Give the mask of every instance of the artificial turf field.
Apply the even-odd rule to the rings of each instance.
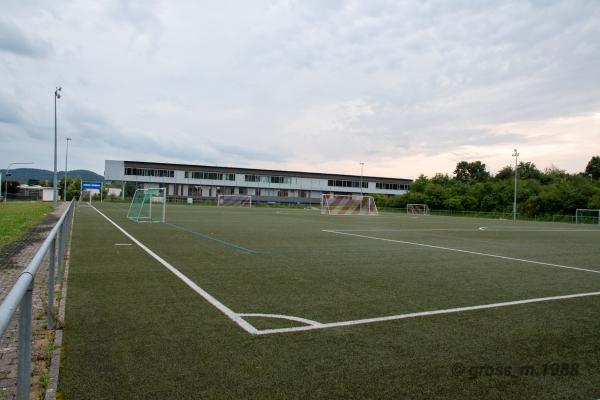
[[[77,208],[72,240],[63,353],[59,389],[66,399],[275,399],[279,398],[460,399],[600,399],[600,229],[595,226],[514,222],[501,220],[383,214],[376,217],[324,216],[312,210],[167,205],[167,224],[138,224],[126,219],[127,206],[119,203]],[[131,235],[126,236],[109,219]]]

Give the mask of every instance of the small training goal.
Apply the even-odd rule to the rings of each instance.
[[[244,207],[252,207],[252,195],[218,195],[217,207],[223,206]]]
[[[377,207],[374,199],[372,196],[358,195],[347,195],[323,194],[321,198],[321,214],[328,215],[378,215]]]
[[[165,223],[166,192],[165,188],[149,188],[145,189],[138,189],[136,190],[128,211],[127,217],[133,221],[138,223],[142,222]]]
[[[576,209],[576,216],[575,220],[576,224],[600,224],[600,209]]]
[[[426,204],[407,204],[406,209],[407,214],[416,215],[430,215],[430,211],[428,205]]]

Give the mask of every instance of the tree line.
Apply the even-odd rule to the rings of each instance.
[[[512,212],[514,188],[514,168],[510,166],[503,167],[495,176],[486,169],[486,165],[480,161],[469,162],[461,161],[456,166],[453,175],[439,173],[431,177],[420,175],[413,183],[409,192],[400,196],[390,196],[376,195],[377,206],[402,208],[411,203],[427,204],[430,209],[445,210],[508,213]],[[593,156],[587,165],[584,172],[571,174],[555,167],[539,170],[533,162],[520,162],[517,167],[518,184],[517,189],[517,211],[520,217],[530,218],[557,215],[573,215],[578,208],[600,209],[600,156]]]

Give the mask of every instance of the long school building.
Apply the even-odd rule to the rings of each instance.
[[[168,199],[183,199],[192,198],[196,200],[214,199],[220,195],[236,194],[251,195],[254,201],[263,202],[298,203],[318,203],[323,193],[346,194],[369,194],[400,195],[408,191],[413,180],[369,176],[349,175],[227,167],[130,161],[105,160],[105,181],[133,182],[140,188],[165,187]]]

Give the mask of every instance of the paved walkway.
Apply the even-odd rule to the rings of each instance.
[[[52,228],[66,208],[66,204],[61,203],[58,208],[45,218],[41,224],[31,229],[20,239],[0,249],[0,299],[4,299],[21,273],[27,266]],[[14,316],[4,336],[0,341],[0,400],[15,399],[18,352],[18,334],[17,325],[19,310]],[[43,345],[50,332],[46,330],[47,306],[48,256],[46,256],[42,265],[35,277],[33,297],[33,335],[34,369],[36,358],[41,358],[41,354],[35,354],[42,352]]]

